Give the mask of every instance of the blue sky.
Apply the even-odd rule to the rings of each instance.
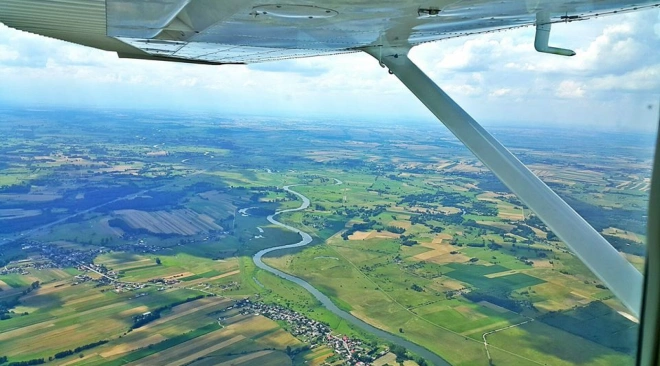
[[[209,111],[220,114],[250,114],[270,116],[319,116],[373,120],[428,120],[433,117],[400,83],[369,56],[360,53],[242,66],[208,66],[118,59],[114,53],[101,51],[16,31],[0,25],[0,105],[124,108]],[[660,19],[658,9],[554,26],[550,44],[576,50],[577,56],[569,58],[536,53],[533,48],[534,29],[530,27],[498,33],[449,40],[422,45],[412,50],[411,58],[478,120],[489,124],[508,123],[595,127],[618,130],[637,130],[654,131],[657,125],[660,90]]]

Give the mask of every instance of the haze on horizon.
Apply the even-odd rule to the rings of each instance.
[[[115,54],[17,31],[0,24],[0,107],[36,108],[51,107],[206,112],[225,115],[260,115],[264,116],[350,118],[362,120],[433,120],[432,115],[396,78],[388,74],[369,56],[359,53],[240,66],[209,66],[134,60],[119,60]],[[551,44],[576,50],[577,56],[568,58],[536,53],[533,48],[534,27],[530,27],[490,34],[459,38],[422,45],[412,50],[412,59],[479,121],[488,124],[520,124],[524,125],[598,128],[624,131],[631,130],[653,132],[657,127],[660,92],[660,11],[652,10],[553,26]]]

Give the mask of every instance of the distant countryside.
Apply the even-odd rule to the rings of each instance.
[[[442,360],[454,365],[633,365],[637,342],[637,320],[531,211],[439,124],[406,121],[381,123],[298,118],[222,117],[204,114],[114,111],[2,109],[0,117],[0,365],[378,365],[432,365]],[[638,269],[643,270],[653,136],[628,133],[497,126],[493,133],[593,226]],[[256,254],[266,248],[305,243],[264,253],[262,262],[273,271],[257,266]],[[330,300],[335,309],[300,285],[305,282]],[[295,277],[296,281],[274,274],[276,270]]]

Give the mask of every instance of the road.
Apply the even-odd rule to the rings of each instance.
[[[487,355],[489,361],[493,361],[492,360],[488,347],[488,343],[486,337],[491,334],[522,325],[530,322],[534,320],[530,318],[529,319],[523,322],[493,330],[488,332],[485,332],[482,336],[484,343],[484,345]]]

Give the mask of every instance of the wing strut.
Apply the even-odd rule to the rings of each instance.
[[[395,75],[405,86],[515,194],[538,215],[559,238],[563,240],[599,279],[603,281],[636,318],[640,315],[643,277],[632,265],[577,213],[469,115],[408,58],[409,49],[377,45],[363,50],[387,66],[390,73]]]

